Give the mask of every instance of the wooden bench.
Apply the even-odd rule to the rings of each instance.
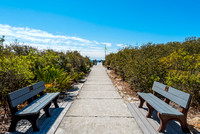
[[[160,132],[164,132],[166,128],[168,122],[172,120],[176,120],[180,122],[182,130],[186,133],[190,132],[187,126],[187,114],[191,100],[191,95],[187,93],[181,91],[165,85],[155,81],[152,88],[153,92],[153,94],[151,93],[142,93],[138,92],[140,103],[138,107],[140,108],[142,107],[144,102],[146,101],[146,104],[148,108],[148,112],[146,116],[146,117],[150,118],[151,117],[154,110],[155,110],[158,112],[157,114],[160,120],[160,126],[158,130]],[[181,106],[181,110],[179,111],[175,109],[171,106],[169,104],[170,101],[172,101]],[[156,96],[158,96],[158,95],[159,94],[164,97],[164,100],[162,100]]]
[[[11,116],[12,121],[9,130],[9,132],[11,132],[15,131],[16,125],[19,120],[24,119],[25,119],[31,122],[33,129],[33,131],[39,131],[38,123],[38,119],[40,112],[41,109],[44,109],[46,116],[46,117],[50,117],[51,116],[49,110],[49,108],[52,102],[53,102],[56,108],[58,108],[57,100],[59,95],[59,92],[53,93],[44,93],[45,87],[45,85],[43,81],[41,81],[37,83],[32,85],[15,91],[8,94],[8,101],[11,112],[12,118]],[[24,109],[18,110],[17,106],[27,101],[28,105],[23,108]]]

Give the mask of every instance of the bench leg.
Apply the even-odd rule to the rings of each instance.
[[[14,117],[13,119],[12,117],[12,120],[11,124],[9,128],[9,132],[14,132],[16,127],[17,123],[20,119],[16,117]]]
[[[148,112],[146,116],[147,118],[151,118],[152,114],[154,110],[154,109],[150,104],[146,102],[146,104],[148,108]]]
[[[184,133],[190,133],[190,131],[188,127],[187,128],[187,124],[186,117],[178,117],[174,116],[170,117],[165,115],[161,115],[158,111],[158,116],[160,120],[160,126],[158,130],[160,132],[164,132],[166,128],[168,122],[172,120],[178,120],[176,121],[180,122],[182,130]]]
[[[40,113],[37,114],[28,116],[27,115],[26,119],[31,122],[33,129],[34,133],[36,131],[39,131],[38,121],[39,115]]]
[[[142,108],[142,107],[144,103],[144,99],[140,96],[139,97],[140,103],[138,107],[141,108]]]
[[[186,117],[184,117],[180,118],[180,121],[179,121],[181,125],[182,131],[185,133],[190,133],[190,131],[187,125],[187,121]]]
[[[56,108],[60,108],[59,107],[57,103],[58,95],[53,101],[54,104]]]
[[[50,113],[49,108],[51,105],[51,104],[50,102],[47,106],[46,105],[44,109],[46,116],[47,117],[51,117]]]
[[[159,112],[157,114],[160,120],[160,126],[158,130],[158,132],[164,132],[166,128],[167,124],[168,120],[169,122],[169,117],[161,115]]]

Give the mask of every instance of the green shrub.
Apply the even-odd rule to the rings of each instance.
[[[55,92],[68,89],[71,89],[71,85],[76,82],[83,78],[88,73],[90,68],[92,64],[88,57],[83,57],[79,52],[75,51],[67,51],[66,53],[60,52],[56,52],[51,50],[40,51],[35,48],[28,46],[22,45],[16,41],[10,45],[3,45],[4,39],[4,35],[0,40],[0,91],[1,95],[0,102],[0,106],[7,105],[6,98],[8,93],[24,87],[39,81],[44,81],[47,87],[46,92]]]
[[[183,42],[169,42],[165,44],[153,44],[149,43],[138,48],[134,47],[125,48],[116,53],[112,53],[106,56],[105,64],[109,66],[119,75],[126,81],[130,84],[133,90],[138,91],[150,92],[154,81],[158,81],[188,93],[192,94],[192,105],[199,105],[200,101],[200,38],[196,39],[197,38],[187,38],[187,40]]]

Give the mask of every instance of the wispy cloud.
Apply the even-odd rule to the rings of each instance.
[[[102,44],[106,45],[107,47],[111,47],[113,45],[111,43],[103,42]]]
[[[85,56],[89,56],[91,58],[98,58],[103,59],[104,57],[104,45],[108,46],[106,47],[111,47],[112,44],[107,42],[99,42],[95,40],[93,41],[85,39],[78,37],[63,35],[58,35],[52,34],[42,30],[34,29],[27,27],[13,27],[9,25],[6,25],[0,24],[0,35],[5,35],[6,37],[6,41],[9,42],[13,41],[15,39],[28,45],[35,47],[39,49],[53,49],[59,51],[76,50],[78,51]]]
[[[116,44],[116,46],[121,47],[123,47],[123,44]]]
[[[126,48],[124,47],[128,47],[128,45],[120,44],[116,44],[116,46]]]

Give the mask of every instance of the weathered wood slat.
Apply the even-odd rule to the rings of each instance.
[[[46,85],[42,85],[42,86],[35,88],[33,86],[33,90],[31,91],[33,94],[33,96],[40,93],[40,92],[44,91],[46,87],[44,86]]]
[[[175,121],[170,121],[172,122],[169,122],[166,128],[166,134],[184,134],[182,131],[181,126],[180,128],[180,124],[179,126]],[[155,111],[152,116],[154,117],[152,118],[147,118],[147,119],[152,126],[156,131],[159,127],[159,122],[160,122],[158,117],[157,116],[157,112]],[[138,109],[142,114],[144,117],[146,116],[147,112],[145,109],[145,108],[147,109],[146,105],[145,107],[144,105],[144,109],[140,109],[140,108]],[[136,108],[138,104],[139,105],[140,104],[133,103],[130,105],[135,105]]]
[[[48,93],[46,94],[32,102],[32,103],[23,109],[17,112],[16,114],[19,115],[29,115],[38,113],[38,112],[48,104],[48,102],[51,102],[55,97],[59,95],[59,93]]]
[[[35,109],[32,112],[37,112],[37,109],[41,109],[44,108],[46,105],[44,105],[44,104],[47,104],[52,101],[58,94],[50,94],[48,95],[48,99],[45,100],[43,101],[42,102],[40,101],[40,102],[38,102],[40,105],[37,106],[37,109]],[[43,104],[41,105],[41,104]],[[41,102],[41,103],[40,102]]]
[[[21,89],[20,89],[16,91],[12,92],[8,94],[10,101],[11,101],[17,98],[26,94],[30,91],[28,87],[26,87]]]
[[[38,113],[40,109],[38,109],[40,104],[42,107],[43,105],[43,107],[47,104],[42,102],[44,101],[49,98],[48,97],[46,94],[44,95],[39,98],[35,100],[26,107],[17,112],[17,114],[21,115],[29,113],[32,114]],[[36,111],[33,111],[34,110]]]
[[[154,81],[153,88],[153,89],[157,87],[158,88],[161,90],[165,90],[166,85],[163,84],[156,81]]]
[[[24,102],[33,96],[34,95],[30,92],[26,94],[23,94],[25,95],[18,97],[20,98],[17,98],[11,101],[12,107],[14,107]]]
[[[153,108],[159,112],[159,113],[163,114],[172,115],[183,116],[183,114],[172,107],[166,103],[155,96],[153,94],[149,93],[148,94],[144,93],[139,93],[140,96],[144,99],[153,107],[155,107]]]
[[[147,101],[151,106],[151,103],[154,108],[154,105],[156,106],[157,105],[159,104],[155,104],[153,102],[151,98],[150,96],[149,98],[149,94],[151,93],[145,94],[147,93],[138,93],[141,97]],[[162,109],[159,109],[160,114],[161,113],[165,113],[165,109],[164,108],[160,108]]]
[[[38,82],[32,85],[33,89],[36,89],[40,87],[45,85],[44,82],[45,81],[41,81],[39,82]]]
[[[172,101],[176,103],[185,108],[189,107],[188,106],[189,101],[190,97],[190,94],[186,93],[183,92],[171,87],[169,87],[168,91],[165,91],[165,89],[166,85],[160,83],[155,81],[152,89],[153,90],[158,93]]]
[[[139,116],[143,123],[147,128],[148,130],[151,134],[155,134],[158,133],[157,130],[154,129],[151,124],[150,124],[145,116],[142,116],[142,114],[138,109],[137,107],[133,107],[135,106],[131,104],[131,106],[137,114],[137,116]]]
[[[160,113],[162,114],[170,114],[171,112],[172,111],[167,111],[164,106],[159,103],[161,102],[157,102],[153,99],[148,96],[149,99],[147,101],[152,107]],[[167,112],[168,113],[166,113],[166,112]]]
[[[148,119],[149,124],[153,127],[156,132],[159,133],[157,131],[159,127],[159,122],[158,124],[157,120],[153,119],[155,118],[151,119],[153,118],[146,118],[147,121]],[[137,107],[139,104],[133,103],[131,103],[132,107],[136,107],[134,108],[137,109],[141,114],[142,112],[142,116],[145,117],[146,117],[147,111],[144,109],[143,108],[141,109]],[[145,108],[147,109],[146,105]],[[155,113],[157,111],[153,112]],[[155,116],[154,114],[152,115]],[[158,120],[159,121],[159,118]]]
[[[186,101],[188,101],[188,100],[190,96],[190,94],[183,92],[172,87],[169,87],[169,88],[168,92]]]
[[[187,106],[187,102],[189,101],[186,101],[181,98],[170,93],[159,89],[155,87],[153,90],[165,97],[174,102],[180,105],[185,108]]]
[[[155,96],[153,94],[149,94],[149,97],[150,95],[153,102],[154,103],[156,103],[158,105],[154,107],[156,110],[160,112],[159,110],[160,108],[164,108],[165,112],[162,114],[166,114],[164,113],[169,114],[180,116],[184,115],[183,114],[169,105]]]
[[[12,107],[18,106],[17,105],[22,103],[29,99],[30,98],[38,94],[44,90],[45,88],[44,82],[43,81],[36,83],[32,85],[33,89],[31,92],[29,88],[32,86],[26,87],[24,88],[18,91],[18,90],[15,92],[13,92],[9,95],[11,99],[11,103]]]
[[[145,134],[150,134],[150,133],[146,126],[141,119],[140,116],[138,116],[136,111],[132,108],[130,103],[127,103],[127,107],[128,107],[131,113],[137,122],[139,126],[143,132]]]
[[[153,134],[157,133],[156,129],[155,131],[154,129],[149,123],[146,118],[147,117],[142,116],[141,112],[138,111],[137,108],[131,105],[132,109],[134,109],[134,110],[137,114],[137,116],[139,116],[143,123],[147,128],[150,133]]]
[[[172,95],[174,96],[170,98],[174,100],[171,100],[185,108],[188,108],[188,103],[191,101],[189,101],[191,97],[191,95],[187,93],[181,91],[171,87],[169,87],[169,89],[168,93],[174,94]],[[174,98],[181,98],[176,100]]]

